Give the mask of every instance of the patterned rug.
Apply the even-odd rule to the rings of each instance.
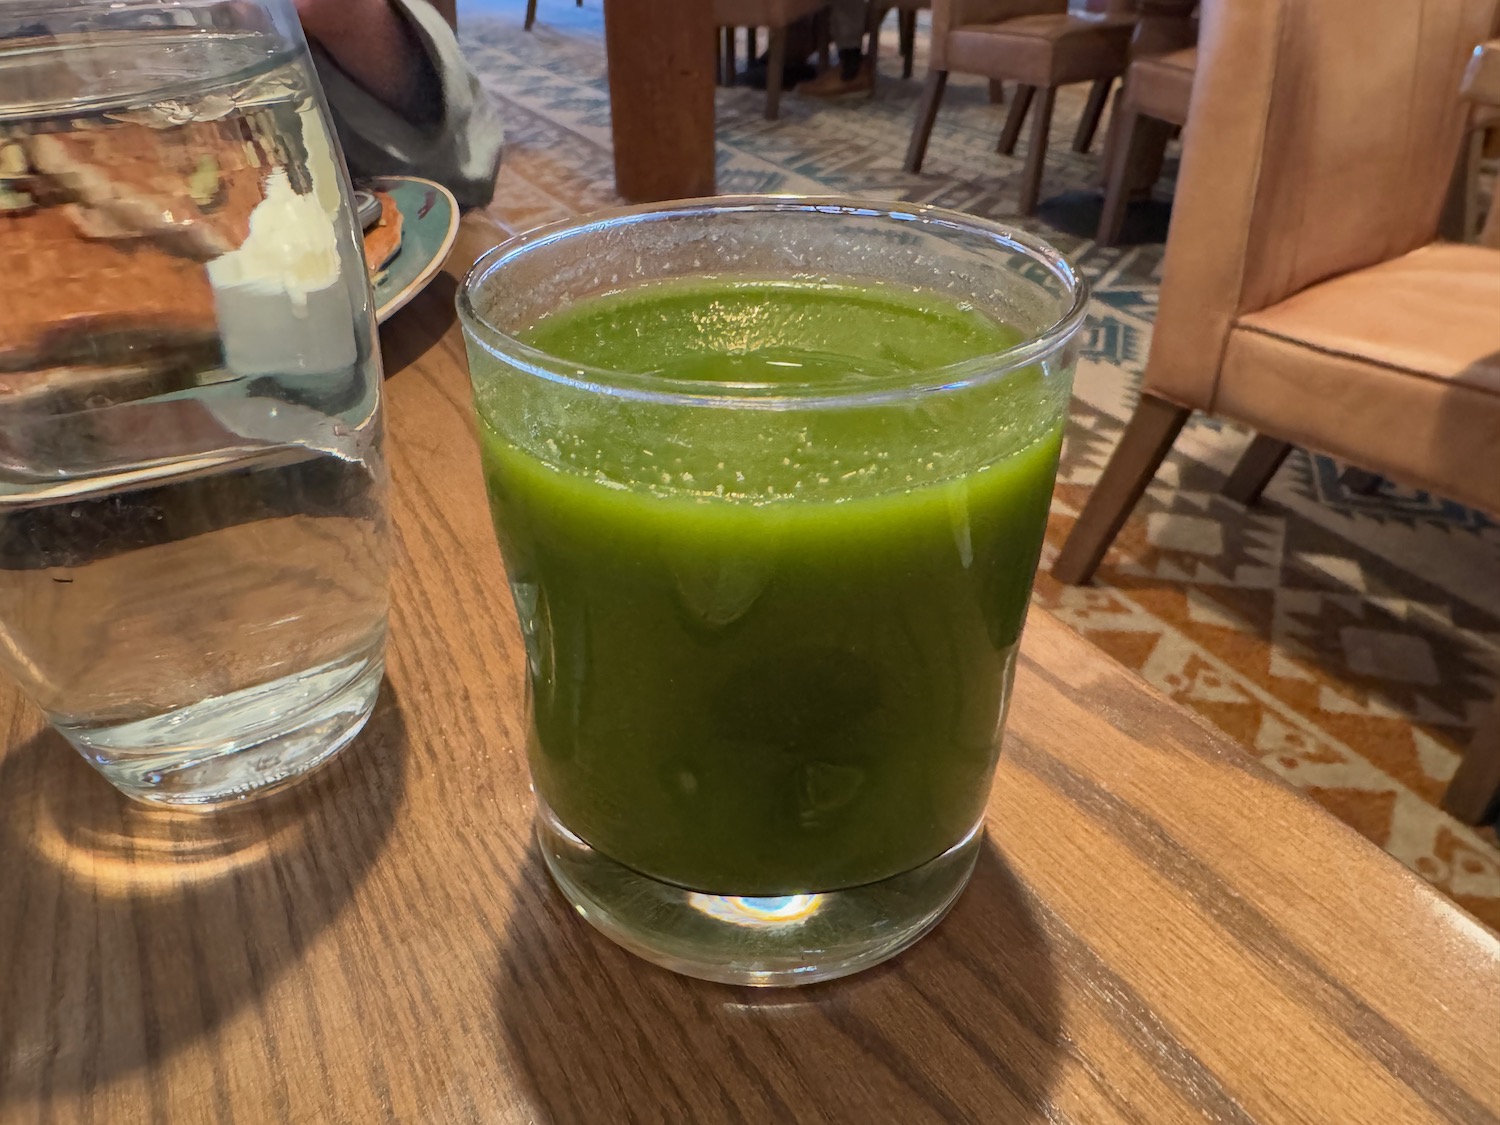
[[[928,201],[1033,228],[1060,248],[1093,283],[1094,303],[1036,600],[1105,651],[1245,745],[1263,763],[1489,924],[1500,930],[1500,851],[1493,828],[1472,832],[1436,805],[1500,680],[1500,524],[1442,498],[1385,484],[1376,496],[1353,495],[1340,486],[1340,466],[1322,456],[1293,455],[1257,506],[1247,510],[1219,493],[1248,436],[1241,428],[1199,416],[1187,428],[1090,588],[1065,588],[1044,573],[1110,454],[1133,407],[1152,328],[1171,175],[1132,217],[1133,246],[1101,249],[1089,237],[1098,208],[1097,155],[1070,151],[1083,90],[1064,90],[1059,99],[1038,220],[1021,220],[1013,213],[1026,140],[1013,158],[994,152],[1005,109],[989,103],[984,83],[956,77],[949,87],[921,176],[900,171],[921,82],[900,80],[893,27],[888,29],[875,100],[824,106],[787,96],[779,123],[763,120],[763,93],[740,87],[718,93],[718,167],[720,190],[834,193]],[[534,32],[521,31],[521,0],[462,0],[461,40],[506,120],[509,144],[492,213],[514,231],[616,202],[612,188],[600,1],[544,0]],[[925,27],[915,73],[925,72]]]

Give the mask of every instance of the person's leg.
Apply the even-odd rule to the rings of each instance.
[[[844,81],[850,81],[858,75],[863,59],[864,36],[869,18],[868,0],[834,0],[830,7],[832,39],[839,52],[840,67]]]
[[[839,54],[839,65],[798,87],[798,93],[816,97],[835,97],[851,94],[870,94],[873,90],[873,70],[864,54],[863,45],[869,14],[868,0],[833,0],[831,7],[830,32]]]

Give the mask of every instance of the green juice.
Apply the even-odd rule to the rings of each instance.
[[[1040,549],[1060,445],[1066,382],[1026,368],[989,384],[840,405],[735,410],[693,402],[563,402],[570,389],[477,369],[476,385],[491,506],[527,643],[534,721],[529,752],[536,792],[573,832],[611,859],[661,880],[717,894],[778,895],[858,886],[916,868],[961,841],[980,818],[989,791],[1015,652]],[[521,338],[533,347],[581,365],[660,374],[684,388],[705,380],[759,389],[779,383],[826,385],[830,396],[891,387],[906,377],[1002,351],[1020,339],[1014,328],[938,296],[879,286],[712,280],[646,285],[574,304],[543,319]]]

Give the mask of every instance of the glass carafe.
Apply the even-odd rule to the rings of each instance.
[[[116,786],[137,799],[206,808],[284,786],[345,746],[368,717],[381,681],[387,612],[386,471],[381,452],[380,375],[370,296],[347,176],[291,0],[115,0],[107,4],[6,0],[0,14],[0,664],[64,736]]]

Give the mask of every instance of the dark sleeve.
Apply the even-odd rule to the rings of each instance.
[[[356,179],[395,174],[422,176],[443,183],[465,208],[483,206],[491,200],[501,153],[504,130],[477,77],[465,63],[452,29],[426,0],[388,0],[409,22],[428,59],[441,91],[441,111],[437,119],[425,124],[412,123],[357,84],[314,44],[313,58],[350,171]]]

